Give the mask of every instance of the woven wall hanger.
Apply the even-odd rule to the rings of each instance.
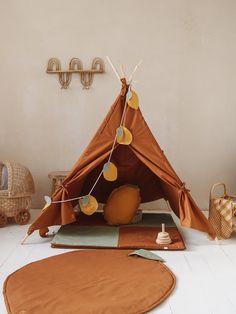
[[[89,89],[91,86],[93,82],[94,74],[100,74],[105,72],[105,68],[104,61],[100,58],[94,58],[92,62],[92,65],[90,70],[84,70],[82,61],[78,58],[72,58],[70,61],[68,70],[61,70],[61,63],[59,59],[55,58],[51,58],[48,62],[47,71],[45,71],[49,74],[57,74],[59,79],[60,84],[62,89],[67,89],[69,86],[71,82],[73,73],[77,73],[80,75],[80,79],[82,86],[83,84],[83,89]]]

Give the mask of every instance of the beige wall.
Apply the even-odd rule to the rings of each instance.
[[[91,90],[82,90],[78,79],[74,78],[69,90],[60,90],[56,77],[45,74],[47,61],[51,56],[59,57],[64,67],[72,57],[80,57],[88,68],[93,57],[109,55],[117,65],[123,61],[128,74],[139,59],[143,58],[143,64],[136,76],[137,81],[136,88],[140,96],[142,111],[155,136],[181,178],[186,181],[198,203],[203,208],[208,207],[208,192],[212,183],[221,180],[227,183],[230,191],[236,193],[236,60],[236,2],[228,0],[175,0],[102,0],[98,1],[86,0],[40,0],[1,0],[0,5],[0,36],[1,40],[0,57],[0,159],[17,160],[30,168],[36,181],[37,194],[34,199],[34,206],[39,207],[43,204],[42,196],[49,193],[50,189],[47,173],[52,170],[70,169],[83,150],[103,119],[120,88],[118,81],[106,63],[106,75],[96,76]]]

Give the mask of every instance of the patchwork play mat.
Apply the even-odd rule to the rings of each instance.
[[[108,226],[103,217],[102,213],[96,213],[92,216],[88,216],[81,213],[80,214],[77,222],[69,225],[62,226],[51,242],[52,247],[71,248],[101,248],[138,249],[142,248],[146,249],[157,250],[167,249],[172,250],[185,250],[185,245],[181,235],[173,219],[170,214],[143,214],[142,221],[136,224],[119,226]],[[161,224],[165,222],[166,230],[170,235],[172,243],[167,245],[156,244],[157,233],[161,231]]]
[[[124,250],[85,250],[80,251],[75,251],[51,257],[31,263],[16,271],[7,278],[4,285],[4,295],[7,308],[9,314],[52,314],[67,313],[74,314],[81,313],[85,314],[97,313],[95,314],[111,313],[115,314],[126,313],[138,314],[139,313],[146,313],[162,302],[169,296],[175,285],[175,276],[162,262],[137,256],[129,256],[130,251]],[[155,254],[146,252],[148,255]]]

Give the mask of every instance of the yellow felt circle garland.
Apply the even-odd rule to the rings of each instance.
[[[74,200],[79,200],[80,209],[84,213],[88,215],[92,215],[98,208],[98,204],[97,200],[93,196],[89,194],[82,197],[76,197],[68,200],[52,201],[51,197],[47,196],[44,197],[46,202],[45,206],[44,206],[43,210],[45,209],[53,203],[61,203]],[[130,145],[133,139],[132,134],[129,129],[124,126],[120,125],[116,131],[116,137],[117,143],[125,145]],[[115,181],[118,176],[118,171],[116,166],[111,162],[109,161],[104,164],[102,172],[104,178],[108,181]],[[126,95],[126,102],[129,107],[135,110],[139,109],[139,101],[138,94],[132,89],[130,87]],[[125,111],[125,106],[124,111],[122,116],[121,123],[123,122],[123,118]],[[112,148],[108,161],[110,160],[113,150]],[[96,184],[97,180],[90,192],[91,193]],[[97,177],[99,178],[101,174]]]

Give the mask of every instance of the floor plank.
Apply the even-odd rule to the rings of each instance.
[[[161,251],[155,252],[166,260],[166,264],[173,272],[177,278],[177,284],[175,289],[169,298],[162,304],[149,313],[168,314],[231,314],[236,313],[235,282],[236,282],[236,232],[231,239],[224,241],[209,241],[205,234],[192,230],[181,228],[177,219],[173,217],[178,225],[187,246],[187,250],[183,251]],[[36,231],[28,240],[24,246],[20,245],[23,238],[26,233],[28,226],[18,226],[11,222],[7,227],[0,229],[0,285],[2,286],[7,276],[19,268],[29,263],[37,260],[70,251],[65,249],[52,249],[50,246],[50,238],[41,239]],[[0,298],[0,314],[7,314],[2,295]],[[33,216],[37,215],[38,211],[34,210]],[[52,227],[52,231],[58,229]]]

